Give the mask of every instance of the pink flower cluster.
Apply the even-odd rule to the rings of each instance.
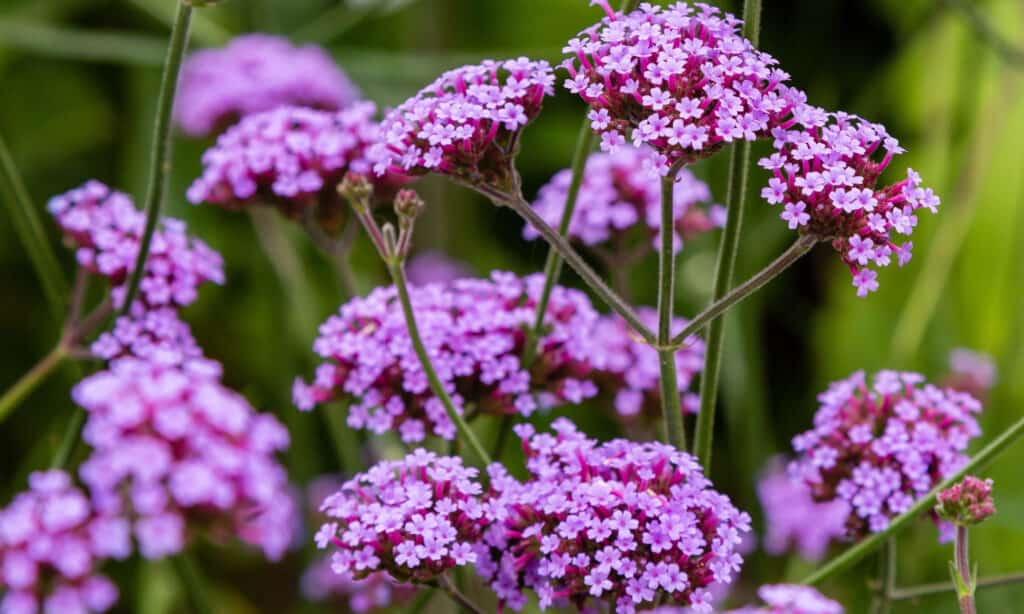
[[[911,259],[912,242],[896,244],[891,233],[909,236],[918,222],[916,212],[924,208],[935,214],[940,201],[931,189],[922,187],[920,176],[911,169],[907,169],[906,178],[893,184],[879,187],[879,178],[894,156],[904,151],[882,126],[842,112],[829,113],[820,108],[804,105],[794,112],[794,122],[773,129],[775,153],[758,162],[773,175],[761,194],[768,204],[783,204],[782,218],[793,229],[829,240],[851,271],[858,296],[864,296],[878,289],[877,272],[871,268],[888,266],[894,257],[901,267]]]
[[[595,347],[590,356],[590,363],[594,370],[593,378],[602,390],[611,392],[615,409],[619,417],[629,420],[642,416],[654,421],[661,417],[660,373],[657,351],[642,341],[619,315],[610,314],[601,316],[591,334]],[[694,335],[687,339],[687,343],[676,352],[676,369],[678,388],[685,411],[696,413],[699,407],[699,396],[688,391],[695,377],[703,369],[705,345],[700,336]],[[657,312],[651,308],[641,308],[638,312],[645,325],[656,326]],[[674,318],[672,329],[678,332],[688,323],[683,318]]]
[[[937,497],[936,513],[943,519],[960,526],[966,526],[978,524],[996,512],[992,494],[993,481],[989,479],[985,480],[972,476],[966,476],[962,481],[940,492]]]
[[[760,52],[738,33],[741,21],[706,4],[678,2],[666,8],[647,3],[628,15],[612,13],[568,42],[563,51],[571,56],[562,64],[570,74],[564,85],[568,90],[581,96],[592,108],[589,115],[592,128],[602,136],[602,150],[612,152],[631,140],[635,147],[645,143],[658,152],[655,166],[662,176],[671,168],[711,155],[728,142],[758,139],[789,116],[790,111],[806,99],[803,94],[783,84],[790,78],[770,55]]]
[[[537,357],[527,370],[520,362],[527,329],[532,325],[544,280],[541,274],[520,278],[510,273],[493,272],[489,279],[465,279],[413,288],[410,293],[418,325],[434,366],[460,412],[470,409],[489,414],[523,414],[568,403],[578,403],[597,394],[597,387],[587,378],[591,328],[598,317],[586,296],[579,291],[555,287],[547,312],[546,331],[539,341]],[[348,424],[354,428],[366,428],[380,434],[396,428],[405,442],[419,442],[430,432],[447,439],[454,438],[456,430],[439,400],[431,393],[425,373],[413,349],[401,307],[393,287],[383,287],[348,302],[322,326],[313,350],[327,361],[320,365],[310,385],[297,378],[292,392],[295,403],[302,411],[338,397],[348,401]]]
[[[463,466],[461,459],[454,457],[442,457],[421,448],[398,461],[383,461],[344,484],[341,489],[323,501],[321,511],[332,520],[322,526],[314,538],[318,548],[335,547],[330,563],[335,573],[362,579],[377,571],[384,571],[400,582],[427,582],[454,567],[476,562],[480,534],[487,524],[485,508],[478,499],[482,492],[477,469]]]
[[[4,614],[77,613],[105,612],[118,601],[118,590],[112,582],[97,571],[104,559],[125,559],[132,550],[129,522],[122,516],[98,511],[82,492],[73,486],[70,477],[61,470],[32,473],[29,478],[30,489],[17,495],[0,514],[0,592],[5,593],[0,601],[0,609]]]
[[[844,614],[844,609],[840,604],[822,595],[812,587],[799,585],[783,584],[766,585],[759,588],[758,595],[765,604],[765,607],[755,607],[751,606],[731,611],[727,614]]]
[[[314,601],[337,601],[347,604],[347,610],[355,614],[377,611],[390,611],[406,602],[415,592],[415,588],[409,585],[396,583],[385,571],[372,573],[361,579],[355,579],[351,573],[335,573],[329,559],[324,558],[317,561],[304,572],[301,580],[302,592],[307,599]]]
[[[539,114],[544,96],[554,94],[554,77],[549,63],[521,57],[513,60],[498,61],[488,60],[478,65],[464,66],[447,72],[387,115],[382,123],[382,141],[373,151],[377,174],[394,173],[412,175],[437,172],[474,186],[489,186],[504,190],[518,180],[512,168],[512,161],[517,152],[521,131]]]
[[[764,550],[771,555],[783,555],[793,549],[804,559],[814,562],[823,559],[831,542],[845,539],[846,525],[850,512],[850,504],[843,499],[822,503],[815,502],[807,484],[788,475],[784,462],[779,458],[769,462],[769,468],[758,482],[757,492],[765,517]]]
[[[93,274],[107,278],[113,287],[112,296],[117,306],[124,300],[125,284],[134,268],[146,221],[144,213],[136,209],[130,197],[96,181],[90,181],[82,186],[51,199],[48,207],[69,244],[75,247],[78,264]],[[223,263],[220,255],[201,241],[187,235],[184,222],[164,217],[153,236],[151,247],[139,289],[138,299],[147,309],[168,306],[186,306],[196,299],[198,286],[208,281],[220,284],[224,282]]]
[[[109,362],[131,357],[161,365],[183,367],[218,377],[221,373],[221,364],[206,358],[192,335],[190,327],[178,317],[176,310],[166,307],[150,310],[134,309],[132,314],[118,318],[110,331],[102,333],[91,346],[90,351],[97,357]]]
[[[323,49],[310,45],[296,48],[286,39],[260,34],[251,34],[235,38],[225,48],[205,50],[192,54],[182,67],[178,96],[175,105],[175,119],[184,132],[192,136],[204,136],[221,129],[247,115],[289,105],[296,105],[328,110],[336,110],[347,106],[359,98],[359,92]]]
[[[693,457],[664,444],[615,440],[601,444],[579,432],[569,420],[557,419],[553,426],[555,434],[537,434],[525,423],[515,427],[523,442],[529,479],[521,483],[508,476],[500,465],[490,466],[492,494],[488,506],[495,521],[484,534],[487,548],[481,549],[477,569],[491,584],[502,604],[519,610],[526,602],[525,589],[536,591],[542,609],[569,602],[582,609],[590,602],[612,604],[616,612],[628,614],[664,600],[692,607],[699,612],[711,612],[711,588],[731,583],[743,560],[736,550],[751,523],[748,515],[736,509],[727,497],[713,490]]]
[[[660,205],[660,180],[653,167],[657,164],[656,154],[651,149],[623,146],[613,154],[599,153],[591,155],[587,161],[568,236],[589,246],[600,246],[609,250],[613,257],[622,257],[628,244],[627,232],[639,227],[644,240],[643,250],[632,257],[647,254],[649,242],[656,241],[661,226]],[[709,187],[684,168],[677,175],[674,191],[673,208],[675,224],[675,250],[681,249],[685,240],[724,225],[725,209],[716,205],[703,208],[697,205],[711,200]],[[571,169],[563,169],[541,188],[533,205],[541,217],[551,226],[557,227],[562,217],[572,176]],[[528,224],[523,231],[524,238],[531,240],[539,237],[539,233]]]
[[[847,379],[834,383],[819,398],[821,405],[814,418],[814,428],[795,437],[792,443],[799,456],[790,466],[790,474],[808,485],[815,499],[820,502],[843,500],[851,506],[846,533],[853,539],[886,529],[891,518],[902,513],[943,479],[958,470],[967,460],[965,453],[970,439],[981,433],[975,415],[981,411],[981,404],[968,394],[924,383],[924,377],[915,373],[880,371],[869,385],[863,372],[857,372]]]
[[[290,496],[285,469],[275,461],[274,454],[287,448],[290,436],[283,426],[269,414],[258,414],[242,397],[222,386],[215,376],[201,371],[126,358],[114,361],[109,369],[84,379],[73,389],[72,398],[89,413],[82,437],[94,450],[79,472],[98,508],[105,512],[130,514],[134,519],[133,530],[143,557],[158,558],[181,551],[185,544],[187,527],[194,525],[237,537],[262,548],[268,558],[277,560],[291,543],[296,523],[295,503]]]
[[[990,355],[964,348],[956,348],[949,355],[949,367],[950,371],[943,380],[943,385],[970,394],[976,398],[983,401],[987,399],[997,379],[997,368],[993,359]]]
[[[187,197],[194,204],[208,202],[236,210],[262,203],[275,205],[286,215],[296,218],[310,207],[317,207],[317,217],[339,217],[347,207],[337,192],[337,185],[347,172],[369,174],[373,166],[366,156],[368,148],[377,141],[380,126],[373,120],[377,107],[371,102],[359,102],[341,111],[331,112],[298,107],[282,107],[248,116],[219,136],[216,145],[203,154],[204,173],[188,188]],[[388,176],[378,180],[378,187],[392,189],[398,183],[396,177]]]

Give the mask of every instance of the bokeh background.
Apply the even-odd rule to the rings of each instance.
[[[894,167],[913,166],[944,199],[939,216],[922,216],[911,266],[882,271],[880,292],[858,300],[838,258],[823,246],[729,316],[714,481],[761,522],[754,484],[762,464],[809,424],[819,390],[856,369],[914,369],[936,378],[946,373],[949,350],[960,345],[992,354],[1000,374],[982,419],[987,439],[1018,418],[1024,406],[1024,151],[1024,5],[1018,0],[776,0],[765,3],[761,47],[777,57],[815,104],[852,111],[885,124],[909,151]],[[174,3],[167,0],[0,0],[0,128],[36,204],[94,177],[139,197],[144,186],[155,96]],[[211,143],[177,137],[167,214],[186,219],[191,230],[225,255],[228,284],[203,288],[200,300],[183,314],[208,354],[224,363],[228,383],[287,422],[296,441],[286,462],[297,485],[340,468],[332,437],[321,415],[296,413],[290,401],[291,380],[312,370],[315,326],[337,308],[340,295],[329,265],[295,228],[271,215],[258,219],[185,203],[184,189],[198,173],[200,153]],[[527,56],[559,61],[563,42],[601,15],[584,0],[231,0],[196,15],[192,47],[219,46],[238,33],[262,30],[325,45],[368,97],[385,106],[398,103],[447,68],[489,57]],[[521,224],[512,212],[496,209],[465,190],[428,179],[419,185],[430,206],[416,236],[416,248],[441,250],[483,274],[495,267],[524,273],[540,270],[546,249],[520,238]],[[0,387],[6,387],[51,348],[57,336],[37,280],[4,208],[0,210]],[[223,612],[315,612],[329,609],[302,603],[297,583],[307,555],[300,551],[275,568],[241,550],[202,546],[198,557]],[[30,397],[0,431],[0,502],[22,488],[27,471],[44,465],[70,413],[68,368]],[[1018,445],[984,473],[995,479],[999,514],[971,534],[982,576],[1024,569],[1024,445]],[[527,197],[569,161],[583,108],[579,100],[561,90],[526,134],[520,164]],[[119,609],[150,614],[184,610],[179,587],[167,566],[133,561],[114,570],[124,593]],[[783,222],[756,196],[765,174],[754,168],[737,274],[742,278],[761,267],[792,239]],[[933,526],[923,520],[899,538],[899,585],[946,580],[951,548],[937,545]],[[689,243],[682,257],[679,302],[683,314],[693,314],[709,299],[716,235]],[[814,564],[756,553],[750,556],[736,593],[742,602],[760,582],[800,579]],[[867,563],[823,587],[853,612],[865,611]],[[1024,586],[982,590],[978,603],[982,612],[1022,612]],[[384,282],[384,271],[367,244],[358,245],[354,262],[363,290]],[[653,305],[656,268],[652,257],[633,274],[635,296]],[[721,155],[694,168],[721,200],[727,156]],[[895,611],[956,612],[951,594],[896,604]],[[611,437],[615,426],[599,413],[583,409],[572,414],[592,435]],[[46,216],[47,231],[70,277],[72,261]],[[714,3],[738,11],[737,1]],[[435,612],[450,607],[438,597]]]

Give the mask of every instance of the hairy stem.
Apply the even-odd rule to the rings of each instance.
[[[191,610],[196,614],[213,614],[215,611],[210,601],[206,583],[202,576],[199,568],[189,553],[186,551],[170,558],[180,583],[186,594]]]
[[[441,574],[440,579],[440,584],[444,591],[462,608],[471,614],[483,614],[483,610],[467,598],[454,584],[446,574]]]
[[[661,180],[661,216],[659,262],[659,284],[657,300],[658,326],[657,335],[663,418],[666,441],[679,450],[686,450],[686,438],[677,379],[675,350],[667,347],[671,339],[671,326],[673,318],[675,263],[674,240],[674,214],[673,207],[675,180],[679,169],[674,168]]]
[[[976,608],[974,598],[974,585],[969,560],[969,540],[968,527],[959,524],[956,528],[955,547],[955,562],[956,572],[960,578],[960,584],[967,590],[958,590],[958,597],[961,614],[976,614]]]
[[[491,459],[473,432],[458,411],[439,377],[423,342],[416,322],[415,315],[408,290],[403,264],[396,259],[390,259],[388,265],[403,311],[410,337],[415,351],[425,373],[432,391],[441,402],[450,418],[455,425],[459,434],[485,464],[491,464]]]
[[[157,111],[145,204],[146,222],[138,253],[121,309],[121,314],[127,314],[138,291],[165,196],[167,179],[170,173],[171,165],[170,157],[171,145],[172,112],[181,64],[187,46],[193,9],[186,3],[179,0],[165,62],[157,104]]]
[[[908,600],[957,591],[955,584],[947,581],[895,589],[890,594],[890,598],[895,601]],[[1024,583],[1024,573],[1013,573],[986,578],[981,578],[977,580],[975,588],[991,588]]]
[[[589,120],[585,117],[581,125],[571,166],[572,175],[558,229],[559,236],[565,237],[568,233],[582,181],[587,159],[593,146],[594,136]],[[544,284],[538,304],[534,323],[528,334],[523,354],[523,363],[528,366],[535,358],[537,347],[542,330],[547,307],[553,287],[558,283],[562,267],[562,259],[557,249],[553,245],[549,247],[544,269]]]
[[[68,356],[68,349],[62,341],[56,345],[51,351],[0,396],[0,423],[2,423],[19,404],[26,397],[49,377],[64,361]]]
[[[733,280],[743,219],[751,152],[751,142],[745,141],[732,146],[730,153],[726,196],[727,220],[720,243],[713,286],[712,305],[729,295]],[[711,319],[707,332],[704,367],[701,374],[700,403],[694,438],[694,453],[709,476],[711,467],[713,435],[718,388],[724,344],[725,319]],[[761,0],[745,0],[743,12],[744,24],[742,34],[756,46],[759,38],[760,26]]]
[[[850,567],[883,545],[887,539],[901,531],[913,520],[932,507],[939,492],[955,484],[968,474],[976,473],[1006,450],[1024,434],[1024,418],[1021,418],[971,458],[966,465],[933,488],[928,495],[915,502],[907,511],[893,519],[885,530],[871,535],[819,568],[803,580],[800,584],[814,585]]]

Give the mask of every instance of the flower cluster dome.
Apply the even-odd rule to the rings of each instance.
[[[288,447],[289,432],[271,415],[257,413],[244,398],[227,389],[212,374],[130,358],[115,360],[108,369],[85,379],[74,388],[72,398],[89,413],[82,437],[94,450],[79,472],[100,510],[130,514],[134,519],[133,530],[143,557],[158,558],[179,552],[184,547],[188,529],[194,525],[235,536],[262,549],[267,557],[276,561],[291,544],[297,519],[284,468],[273,456]]]
[[[850,512],[849,502],[840,499],[822,503],[814,501],[810,489],[806,483],[789,475],[786,469],[786,464],[780,457],[769,462],[769,467],[757,483],[757,492],[765,517],[764,549],[770,555],[783,555],[793,549],[803,558],[809,561],[818,561],[824,557],[831,542],[845,539],[846,525]]]
[[[112,296],[116,305],[120,305],[127,290],[125,282],[134,268],[146,222],[145,214],[137,209],[128,195],[114,191],[98,181],[90,181],[82,186],[51,199],[48,207],[69,244],[75,247],[78,265],[92,273],[108,279],[113,289]],[[139,288],[138,300],[147,308],[187,306],[196,300],[198,286],[206,282],[224,283],[223,258],[203,242],[186,234],[185,223],[171,218],[163,218],[155,231]]]
[[[129,521],[120,515],[101,512],[94,508],[88,497],[73,485],[69,475],[59,469],[32,473],[29,477],[30,489],[19,494],[0,513],[0,592],[5,593],[0,600],[0,610],[5,614],[66,613],[95,613],[108,611],[118,601],[118,589],[108,578],[97,571],[104,559],[126,559],[132,552]]]
[[[637,10],[625,15],[611,12],[600,22],[582,31],[562,50],[569,55],[562,66],[570,73],[564,84],[567,89],[583,98],[591,107],[589,116],[593,130],[601,135],[603,151],[615,151],[630,140],[636,147],[645,144],[657,151],[656,169],[664,176],[670,169],[710,155],[734,140],[757,140],[788,119],[793,108],[805,102],[804,94],[785,85],[790,76],[777,67],[777,60],[758,50],[739,34],[740,20],[709,5],[677,2],[665,8],[645,2]]]
[[[526,368],[520,359],[544,283],[543,275],[537,274],[521,278],[509,273],[493,272],[489,279],[465,279],[411,288],[410,294],[418,325],[431,360],[459,411],[473,410],[485,413],[530,415],[533,411],[568,403],[578,403],[597,394],[597,386],[586,378],[592,340],[589,334],[598,316],[583,292],[556,287],[552,293],[535,360]],[[322,326],[313,350],[327,361],[320,365],[311,384],[297,378],[292,394],[297,407],[306,410],[337,397],[348,401],[348,425],[383,433],[396,428],[405,442],[419,442],[429,433],[448,439],[454,438],[456,430],[439,399],[430,392],[427,378],[415,353],[394,287],[383,287],[348,302]]]
[[[349,611],[355,614],[392,611],[407,601],[415,592],[415,588],[409,585],[397,583],[385,572],[372,573],[361,579],[357,579],[350,573],[337,573],[333,570],[330,559],[324,558],[315,562],[304,572],[301,580],[302,592],[307,599],[319,602],[326,601],[346,603]]]
[[[816,502],[845,501],[851,510],[846,524],[848,536],[855,539],[887,528],[890,519],[908,510],[914,502],[967,462],[966,450],[971,439],[981,433],[975,416],[982,410],[980,403],[968,394],[927,384],[920,374],[881,370],[869,384],[863,371],[833,384],[819,398],[821,405],[814,418],[814,428],[795,437],[792,443],[799,457],[789,465],[790,475],[808,485]]]
[[[501,603],[518,610],[526,602],[525,590],[536,591],[542,609],[569,602],[583,609],[588,603],[606,603],[627,614],[666,601],[710,613],[713,586],[731,583],[743,560],[736,550],[749,528],[750,516],[736,509],[727,497],[715,491],[692,456],[661,443],[639,443],[620,439],[602,443],[588,438],[562,417],[554,422],[555,434],[535,433],[529,424],[515,427],[522,440],[529,478],[521,483],[508,476],[500,465],[491,465],[491,493],[487,505],[495,521],[483,535],[487,546],[481,549],[477,569],[491,584]]]
[[[118,318],[110,330],[101,334],[91,346],[90,350],[94,356],[109,362],[128,357],[168,366],[178,366],[215,376],[221,375],[221,365],[213,360],[206,358],[192,334],[189,326],[179,318],[177,311],[168,307],[145,310],[136,305],[130,314]]]
[[[178,95],[175,104],[175,119],[184,132],[192,136],[204,136],[221,129],[247,115],[289,105],[303,106],[327,110],[340,110],[359,99],[359,91],[322,48],[311,45],[296,48],[286,39],[260,34],[250,34],[235,38],[223,48],[202,50],[191,55],[182,67]]]

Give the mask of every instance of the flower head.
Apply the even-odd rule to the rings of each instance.
[[[996,512],[992,494],[993,480],[982,480],[973,476],[966,476],[962,481],[939,493],[937,499],[936,512],[939,517],[956,525],[965,526],[978,524]]]
[[[134,268],[146,221],[145,215],[136,208],[128,195],[113,190],[98,181],[90,181],[82,186],[51,199],[48,206],[69,245],[76,247],[77,264],[95,275],[107,278],[114,288],[112,294],[115,304],[119,306],[127,290],[125,282]],[[208,281],[220,284],[224,282],[223,263],[220,255],[201,241],[187,235],[184,222],[170,218],[163,218],[153,236],[137,300],[146,308],[187,306],[196,299],[198,286]]]
[[[448,283],[459,279],[473,276],[469,265],[461,261],[454,260],[439,251],[426,251],[414,255],[406,265],[406,271],[409,282],[415,285],[425,285],[435,283]]]
[[[849,504],[843,499],[824,503],[815,502],[806,483],[788,475],[781,459],[774,459],[758,482],[757,491],[765,516],[764,548],[770,555],[784,555],[792,548],[803,558],[809,561],[818,561],[824,557],[831,541],[844,539],[846,533],[846,525],[850,512]]]
[[[104,510],[130,510],[142,556],[156,559],[182,550],[188,529],[194,526],[235,535],[262,548],[268,558],[278,559],[290,544],[296,521],[295,504],[289,492],[286,472],[273,456],[288,447],[288,431],[270,414],[257,414],[244,398],[225,388],[211,374],[129,358],[114,361],[109,369],[86,378],[73,389],[73,397],[89,414],[82,437],[94,450],[79,472],[97,504]]]
[[[220,136],[216,144],[203,155],[204,172],[188,189],[188,199],[195,204],[206,202],[220,205],[230,209],[240,209],[259,204],[273,204],[289,217],[297,218],[312,208],[319,223],[330,229],[338,229],[347,207],[337,192],[337,185],[348,172],[369,174],[373,166],[366,156],[368,148],[378,140],[379,127],[373,118],[377,109],[372,102],[359,102],[341,111],[328,112],[298,107],[283,107],[247,116]],[[376,182],[379,198],[386,199],[400,182],[396,176],[384,176]]]
[[[568,42],[563,51],[569,55],[562,66],[570,73],[564,87],[582,97],[591,107],[591,127],[602,136],[602,150],[615,151],[629,139],[635,145],[647,144],[659,153],[655,167],[664,176],[671,167],[689,163],[718,151],[727,142],[758,139],[787,118],[794,107],[805,102],[803,94],[784,85],[790,76],[776,66],[776,59],[756,49],[739,34],[740,20],[706,4],[678,2],[666,8],[647,4],[627,15],[609,15]]]
[[[97,570],[105,559],[126,559],[132,551],[129,521],[119,514],[94,508],[89,498],[73,485],[69,475],[59,469],[32,473],[29,478],[30,489],[19,494],[0,513],[0,586],[6,594],[0,599],[0,611],[5,613],[54,612],[105,612],[118,601],[117,587]]]
[[[654,169],[657,156],[651,149],[623,146],[613,154],[597,153],[590,156],[587,162],[568,234],[570,238],[588,245],[613,250],[613,257],[623,256],[620,252],[632,229],[640,228],[644,246],[656,241],[661,224],[660,207],[660,180]],[[677,175],[674,191],[675,248],[680,250],[685,240],[724,225],[725,209],[716,205],[701,207],[698,203],[707,203],[711,197],[709,187],[684,168]],[[562,217],[571,180],[571,169],[562,169],[541,189],[533,206],[549,225],[557,227]],[[531,240],[539,237],[537,230],[527,224],[523,232],[524,237]],[[629,252],[630,257],[640,257],[649,250]]]
[[[412,288],[410,293],[418,324],[434,366],[460,412],[472,401],[477,411],[494,414],[530,414],[535,410],[581,401],[597,394],[597,387],[587,379],[590,331],[598,315],[582,292],[556,287],[553,292],[536,358],[528,370],[519,362],[544,281],[542,274],[521,278],[509,273],[493,272],[489,279],[464,279]],[[429,433],[451,440],[457,431],[440,402],[430,391],[427,378],[411,344],[402,310],[393,287],[384,287],[349,301],[322,326],[313,350],[325,360],[309,385],[297,379],[292,393],[297,407],[307,410],[318,404],[338,397],[348,401],[348,425],[381,433],[397,429],[405,442],[419,442]]]
[[[302,575],[301,584],[303,593],[306,598],[313,601],[339,601],[348,605],[347,611],[357,614],[379,611],[390,611],[408,601],[415,592],[415,588],[409,585],[397,583],[387,574],[383,572],[372,573],[361,579],[355,579],[351,573],[337,573],[333,570],[330,558],[323,558],[313,563]]]
[[[888,167],[892,157],[904,151],[882,126],[845,113],[828,113],[819,108],[803,105],[794,114],[795,121],[773,129],[775,153],[758,163],[773,174],[761,195],[770,204],[784,204],[782,216],[791,229],[828,239],[851,271],[858,296],[865,296],[878,288],[876,267],[888,266],[894,259],[901,267],[910,260],[912,244],[908,241],[901,244],[895,242],[898,235],[909,236],[917,224],[917,212],[925,208],[935,214],[940,201],[930,188],[922,188],[920,176],[909,168],[904,179],[889,185],[879,185],[882,172]]]
[[[223,48],[203,50],[192,54],[183,66],[175,108],[175,119],[182,130],[191,136],[203,136],[219,130],[250,114],[290,105],[303,106],[327,110],[338,110],[358,100],[359,92],[344,73],[321,48],[311,45],[296,48],[286,39],[260,34],[250,34],[236,38]]]
[[[93,355],[107,361],[113,361],[128,357],[136,358],[162,365],[179,366],[216,376],[221,375],[221,364],[206,358],[193,336],[190,327],[178,317],[176,310],[166,307],[150,310],[134,309],[130,315],[119,317],[110,331],[102,333],[92,345],[90,349]]]
[[[819,398],[821,406],[814,418],[814,428],[794,438],[793,445],[799,456],[790,466],[791,475],[807,484],[817,502],[843,500],[851,506],[846,531],[854,539],[886,529],[891,518],[904,512],[945,478],[959,469],[967,460],[965,453],[970,439],[981,433],[975,415],[981,411],[981,404],[968,394],[927,384],[919,374],[881,370],[869,385],[863,372],[857,372],[847,379],[834,383]]]
[[[956,348],[949,355],[949,367],[950,371],[943,380],[944,385],[967,393],[983,401],[987,399],[997,379],[997,370],[994,360],[990,355],[964,348]]]
[[[381,570],[400,582],[428,582],[449,569],[474,562],[481,534],[488,521],[479,499],[482,489],[477,480],[478,470],[466,467],[458,457],[442,457],[421,448],[398,461],[383,461],[344,484],[341,489],[324,500],[320,510],[331,520],[322,526],[316,537],[318,548],[332,548],[331,566],[335,573],[361,579]]]
[[[506,194],[513,190],[518,194],[518,181],[513,164],[522,130],[539,114],[544,96],[553,94],[554,77],[548,62],[522,58],[500,61],[487,60],[478,65],[464,66],[447,72],[387,115],[382,123],[382,141],[373,151],[377,174],[394,173],[413,175],[437,172],[474,187],[486,186]]]
[[[588,602],[614,604],[616,611],[629,613],[652,606],[664,597],[675,604],[692,606],[697,611],[710,612],[711,587],[731,583],[743,560],[735,549],[749,528],[750,518],[735,508],[726,496],[714,491],[693,457],[661,443],[638,443],[620,439],[602,443],[588,438],[562,417],[554,422],[555,434],[536,434],[526,424],[517,428],[526,454],[529,479],[521,483],[510,478],[498,464],[490,466],[492,490],[488,504],[497,519],[485,534],[487,558],[477,564],[478,571],[489,580],[501,603],[517,609],[525,603],[524,589],[537,591],[542,609],[569,601],[582,609]]]
[[[661,418],[660,371],[657,351],[641,339],[619,315],[612,314],[600,316],[592,335],[596,349],[590,354],[590,363],[594,370],[592,378],[604,392],[611,395],[618,416],[627,421],[642,418],[652,423]],[[689,391],[692,381],[703,368],[705,347],[702,339],[694,334],[676,353],[676,378],[684,410],[694,413],[699,409],[699,397]],[[641,308],[638,313],[645,324],[656,325],[657,312],[650,308]],[[683,318],[674,318],[673,331],[681,330],[687,323]]]
[[[731,611],[726,614],[843,614],[844,610],[840,604],[822,595],[816,590],[809,586],[785,584],[766,585],[759,588],[758,595],[765,604],[764,608],[751,606]]]

